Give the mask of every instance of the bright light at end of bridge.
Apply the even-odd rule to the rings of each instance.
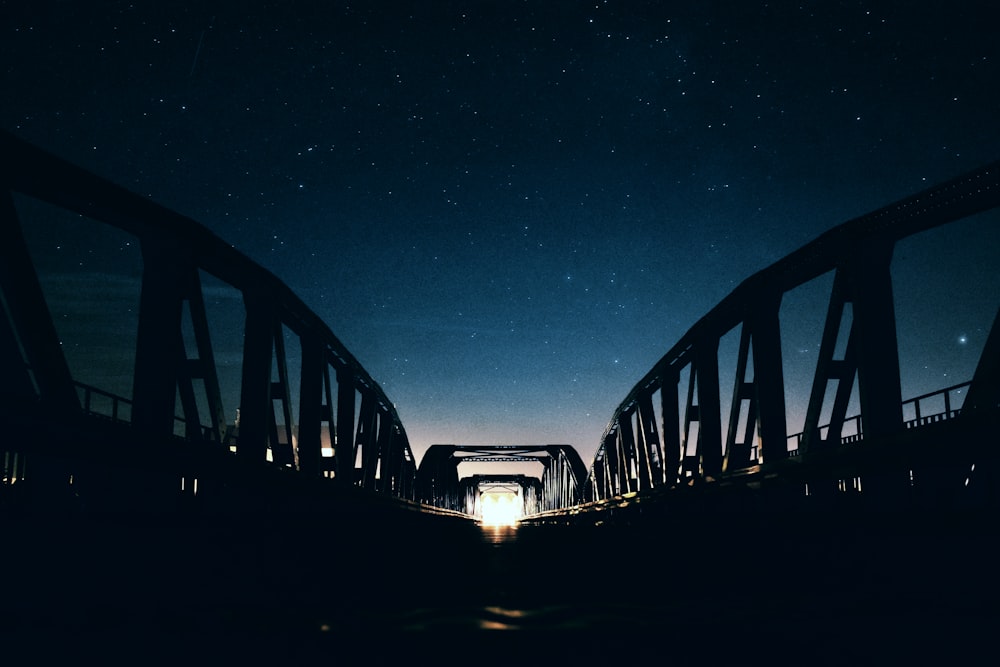
[[[487,526],[515,526],[521,515],[521,509],[518,502],[518,495],[511,493],[496,493],[488,492],[482,494],[481,503],[482,525]]]

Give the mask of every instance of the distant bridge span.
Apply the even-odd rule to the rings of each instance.
[[[417,474],[417,493],[420,500],[427,504],[471,514],[478,505],[478,485],[481,480],[475,476],[460,478],[458,468],[461,463],[478,462],[509,463],[540,463],[544,469],[540,478],[523,477],[522,497],[524,505],[524,515],[570,507],[577,504],[586,474],[586,468],[579,454],[572,446],[555,444],[536,446],[508,445],[447,445],[439,444],[430,446],[425,454]],[[537,483],[528,481],[535,478]]]

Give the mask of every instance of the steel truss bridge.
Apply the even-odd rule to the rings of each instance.
[[[169,504],[179,494],[209,498],[251,488],[250,496],[268,495],[256,486],[264,478],[318,488],[356,488],[412,504],[465,513],[475,506],[476,480],[459,478],[460,462],[539,462],[544,470],[539,481],[523,483],[524,514],[575,514],[642,493],[655,498],[672,489],[705,487],[781,490],[777,495],[828,496],[852,487],[870,498],[912,496],[937,499],[986,486],[972,467],[992,456],[990,429],[1000,397],[1000,334],[995,322],[972,380],[918,397],[902,397],[890,261],[896,244],[907,237],[998,207],[998,166],[990,165],[841,225],[751,277],[696,323],[633,388],[615,411],[588,471],[572,446],[431,446],[419,472],[394,405],[333,333],[285,284],[201,225],[8,135],[2,134],[4,199],[0,207],[0,274],[4,311],[0,326],[6,437],[3,459],[5,485],[29,478],[52,489],[72,482],[75,495]],[[127,233],[141,248],[142,269],[131,396],[81,382],[72,375],[21,226],[16,196],[34,199],[79,216],[82,224],[107,225]],[[779,314],[784,295],[830,273],[834,278],[802,432],[788,434]],[[238,409],[223,404],[203,277],[230,286],[242,299],[244,324]],[[740,332],[733,387],[720,385],[719,340],[735,331]],[[139,487],[107,468],[142,469]],[[861,413],[847,416],[849,400],[856,390]]]
[[[553,590],[552,570],[531,560],[514,574],[497,564],[494,551],[471,548],[469,559],[447,560],[432,545],[456,546],[483,491],[500,487],[521,496],[523,536],[535,529],[642,525],[649,531],[587,537],[571,532],[535,547],[560,563],[560,581],[587,580],[588,586],[563,586],[574,609],[588,610],[601,624],[612,621],[589,603],[617,610],[624,588],[596,585],[604,575],[575,560],[583,552],[619,583],[629,579],[621,558],[655,570],[631,596],[642,598],[642,613],[629,622],[662,629],[676,617],[649,600],[672,598],[699,627],[743,627],[751,615],[783,640],[773,607],[758,615],[760,596],[738,597],[749,564],[732,553],[759,555],[752,567],[777,602],[798,610],[801,579],[789,586],[787,567],[806,526],[812,592],[830,600],[871,573],[840,577],[846,563],[881,563],[883,576],[904,563],[910,581],[924,581],[931,571],[991,573],[998,504],[996,426],[1000,413],[1000,312],[995,316],[971,379],[918,396],[903,397],[890,261],[900,240],[1000,208],[1000,163],[992,164],[836,227],[742,283],[684,334],[632,389],[614,412],[589,468],[570,445],[433,445],[418,466],[393,403],[327,326],[283,282],[197,223],[13,137],[0,132],[0,466],[0,507],[10,539],[0,550],[13,563],[2,572],[45,570],[50,604],[75,587],[97,599],[107,588],[86,588],[94,570],[124,580],[121,585],[188,602],[208,590],[221,599],[239,599],[246,581],[269,577],[268,607],[240,615],[240,624],[275,623],[273,608],[315,611],[328,599],[339,603],[321,628],[417,623],[395,600],[432,600],[447,609],[483,603],[442,582],[471,579],[477,571],[452,572],[470,559],[493,562],[502,580],[537,583],[520,591],[527,606],[550,610],[535,589]],[[131,348],[114,352],[128,366],[129,388],[75,377],[41,268],[25,233],[53,214],[71,218],[83,238],[96,228],[112,228],[142,251]],[[779,309],[790,291],[833,276],[802,429],[789,428]],[[921,535],[922,558],[909,546],[879,552],[846,550],[840,543],[856,528],[840,519],[902,508],[924,512],[899,523]],[[219,291],[237,296],[240,358],[223,360],[218,335]],[[139,532],[79,517],[136,512],[181,518]],[[541,465],[542,475],[459,473],[462,462]],[[151,545],[143,557],[160,568],[131,581],[136,564],[108,557],[136,549],[136,543]],[[484,607],[483,628],[528,621],[524,612],[505,614],[494,602]],[[1000,582],[964,588],[938,577],[928,599],[966,590],[1000,591]],[[11,599],[39,594],[38,578],[13,577]],[[718,350],[725,336],[738,337],[735,366],[725,369]],[[407,576],[397,554],[404,546],[419,563],[419,576]],[[77,547],[73,559],[50,564],[70,538]],[[886,525],[870,523],[863,540],[880,542]],[[80,302],[99,308],[106,291],[100,286]],[[977,512],[955,523],[946,512],[970,508]],[[657,540],[667,534],[682,547],[663,550]],[[871,585],[851,592],[874,604]],[[228,577],[205,563],[227,563]],[[942,543],[966,546],[944,553]],[[992,310],[997,295],[983,294]]]
[[[171,503],[179,493],[209,497],[251,485],[251,496],[261,493],[256,477],[279,479],[273,473],[294,470],[302,481],[321,478],[402,499],[413,498],[416,463],[396,411],[377,384],[323,322],[278,279],[197,223],[4,134],[0,138],[4,184],[0,215],[0,275],[5,317],[0,318],[0,364],[4,372],[5,480],[29,479],[34,484],[73,485],[78,494],[105,501]],[[72,377],[20,226],[14,194],[30,197],[128,233],[142,249],[142,276],[131,396],[121,396],[79,382]],[[239,291],[245,309],[239,411],[227,413],[222,398],[202,276],[207,274]],[[300,381],[292,387],[287,341],[293,336],[299,350]],[[119,467],[143,471],[139,488],[115,489],[136,484],[107,470]],[[297,394],[298,415],[293,415],[292,392]]]
[[[628,504],[628,498],[669,499],[671,490],[709,489],[709,493],[745,490],[787,506],[799,497],[813,496],[814,505],[848,492],[862,494],[868,502],[897,506],[914,503],[933,508],[995,495],[996,428],[1000,395],[1000,313],[996,314],[972,380],[915,397],[903,398],[890,264],[896,244],[908,237],[1000,206],[1000,164],[994,164],[840,225],[743,282],[690,329],[632,389],[614,413],[592,463],[573,514]],[[779,314],[784,295],[830,273],[833,279],[802,432],[788,434]],[[720,385],[719,346],[723,337],[735,331],[740,337],[732,387]],[[847,416],[849,400],[856,390],[861,412]],[[728,401],[728,421],[723,423],[721,414]],[[825,405],[829,407],[827,423],[821,423]]]
[[[517,484],[525,515],[570,507],[576,504],[580,495],[580,486],[586,474],[585,465],[575,449],[568,445],[525,446],[509,445],[478,446],[470,445],[432,445],[426,452],[417,475],[417,492],[419,500],[426,504],[475,515],[479,500],[481,486],[493,483]],[[509,475],[505,478],[494,475],[474,475],[460,476],[458,466],[463,463],[511,463],[518,464],[538,462],[544,468],[540,479],[525,475]]]

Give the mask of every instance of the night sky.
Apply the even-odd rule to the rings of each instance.
[[[200,222],[279,277],[321,316],[394,401],[417,456],[430,444],[573,444],[588,463],[613,412],[629,390],[690,326],[744,279],[841,222],[1000,158],[1000,41],[988,2],[426,2],[243,2],[44,2],[0,3],[1,128]],[[898,248],[897,304],[906,397],[969,379],[1000,294],[1000,229],[995,214]],[[64,308],[56,325],[90,330],[81,340],[104,340],[100,325],[88,325],[86,311],[121,285],[135,285],[137,250],[112,234],[29,231],[45,283]],[[826,300],[820,287],[787,297],[782,317],[791,421],[795,421],[815,363]],[[113,384],[121,352],[68,350],[75,373]],[[215,337],[221,361],[239,366],[229,338]],[[220,288],[214,312],[231,307]],[[81,293],[98,284],[99,298]]]

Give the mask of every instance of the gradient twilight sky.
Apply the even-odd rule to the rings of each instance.
[[[988,2],[576,2],[554,1],[382,2],[40,2],[0,7],[3,100],[0,127],[198,221],[277,275],[322,317],[394,401],[417,456],[431,443],[484,444],[573,443],[588,463],[615,408],[636,382],[692,324],[744,279],[835,225],[1000,157],[1000,44]],[[904,363],[904,396],[968,379],[1000,294],[997,216],[961,228],[896,253],[915,277],[897,289],[903,351],[923,351]],[[113,292],[115,275],[135,278],[135,258],[115,259],[125,242],[79,236],[52,242],[35,233],[41,269],[77,288],[87,280]],[[800,357],[803,377],[789,376],[790,391],[806,390],[822,327],[785,316],[787,357]],[[105,350],[100,374],[113,375],[114,350]],[[54,267],[72,250],[74,277]],[[911,336],[903,324],[935,320]]]

